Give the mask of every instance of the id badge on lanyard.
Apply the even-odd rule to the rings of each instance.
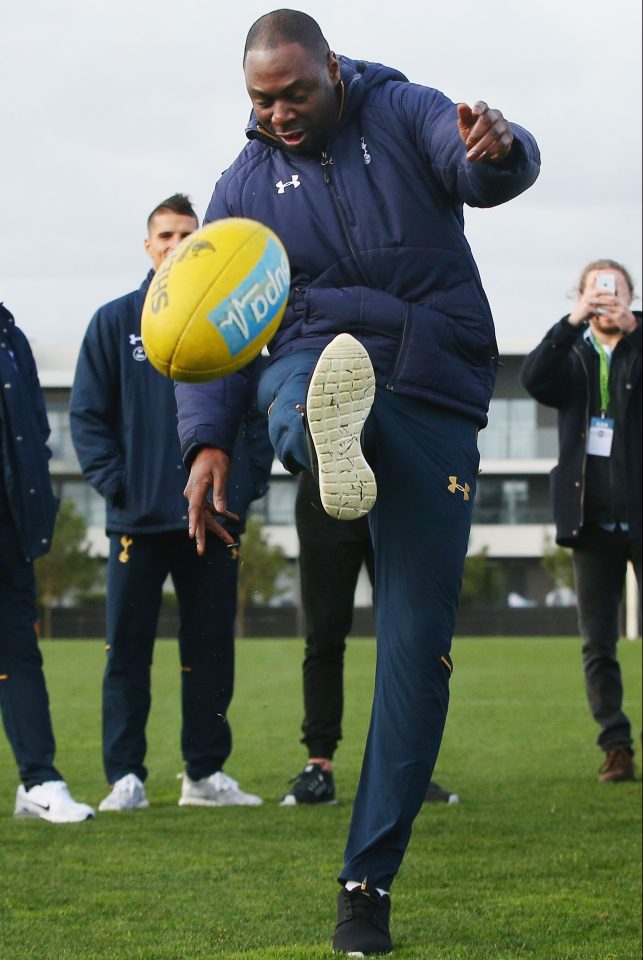
[[[591,417],[587,439],[586,454],[595,456],[610,457],[614,432],[614,419],[606,418],[606,413],[609,403],[609,365],[607,355],[600,341],[595,340],[595,344],[599,357],[599,377],[601,408],[601,417]]]
[[[611,451],[614,433],[614,420],[602,417],[593,417],[590,421],[590,426],[587,439],[586,452],[589,455],[608,457],[611,455]]]

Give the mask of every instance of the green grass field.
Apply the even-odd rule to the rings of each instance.
[[[238,643],[236,696],[230,716],[236,745],[226,771],[266,800],[260,809],[179,809],[179,679],[176,643],[158,642],[154,670],[154,702],[149,727],[149,811],[102,815],[83,825],[58,825],[12,819],[17,772],[4,737],[0,738],[0,957],[4,960],[138,960],[204,960],[208,958],[287,960],[330,957],[336,886],[369,713],[374,653],[373,641],[351,639],[347,658],[345,736],[336,759],[339,805],[320,809],[280,808],[277,801],[305,758],[299,738],[301,642],[246,639]],[[417,820],[409,851],[393,890],[392,930],[397,957],[466,960],[534,958],[541,960],[636,960],[641,957],[641,784],[601,785],[595,777],[601,756],[594,745],[595,730],[585,702],[577,639],[479,639],[455,640],[451,711],[435,779],[460,793],[461,805],[425,807]],[[99,706],[103,651],[101,642],[59,641],[42,644],[58,744],[58,762],[76,797],[97,804],[106,791],[101,768]],[[626,683],[626,708],[638,732],[641,727],[641,643],[622,641],[620,654]]]

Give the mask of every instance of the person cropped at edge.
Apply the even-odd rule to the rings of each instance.
[[[437,90],[410,83],[402,73],[386,66],[334,55],[312,17],[284,9],[263,16],[249,30],[244,56],[245,81],[254,108],[246,131],[250,142],[217,183],[205,220],[241,215],[264,222],[283,240],[291,265],[291,290],[285,316],[269,347],[270,361],[259,382],[259,407],[269,411],[270,436],[279,460],[294,474],[309,466],[317,470],[324,510],[341,519],[355,519],[376,503],[370,517],[374,545],[377,664],[372,716],[342,869],[333,948],[338,952],[371,954],[390,950],[390,891],[428,787],[444,730],[452,665],[450,650],[478,471],[477,431],[485,424],[498,360],[491,312],[463,229],[463,205],[492,206],[513,198],[536,181],[540,157],[532,135],[483,103],[456,105]],[[213,487],[214,509],[225,509],[225,461],[218,450],[201,449],[193,459],[188,487],[190,529],[200,548],[212,514],[203,502],[208,483]],[[178,394],[179,430],[187,414],[208,419],[207,394],[184,385]],[[316,453],[309,457],[308,435]]]
[[[42,659],[36,631],[37,614],[34,560],[49,552],[58,505],[52,490],[48,464],[50,453],[47,444],[50,430],[35,363],[28,341],[7,308],[0,304],[0,709],[5,730],[18,767],[21,784],[17,789],[14,816],[40,818],[55,823],[79,822],[94,817],[91,806],[74,801],[61,775],[54,765],[55,744]]]
[[[606,756],[598,778],[606,783],[634,779],[633,744],[630,721],[623,711],[623,683],[616,650],[619,636],[619,608],[623,594],[627,564],[631,561],[641,590],[641,312],[631,310],[634,289],[630,273],[616,261],[605,259],[592,262],[583,271],[578,288],[578,301],[573,310],[550,329],[539,346],[526,357],[520,374],[523,385],[535,399],[558,410],[559,460],[550,477],[557,543],[572,549],[585,682],[590,710],[600,729],[597,743]],[[615,293],[596,288],[602,277],[615,280]]]
[[[188,197],[178,194],[160,203],[150,215],[145,246],[153,266],[140,288],[100,308],[91,321],[81,347],[70,402],[72,438],[85,477],[106,499],[106,528],[110,541],[107,592],[107,656],[103,684],[103,760],[111,790],[98,807],[101,812],[146,808],[145,730],[151,703],[151,665],[164,581],[171,575],[178,600],[182,711],[181,749],[185,763],[180,806],[259,805],[260,798],[244,792],[222,769],[232,749],[227,713],[233,691],[235,614],[238,552],[211,534],[203,557],[197,557],[187,534],[187,515],[183,493],[185,474],[176,429],[176,410],[173,382],[156,371],[148,361],[141,343],[141,315],[147,288],[165,257],[199,226]],[[254,413],[245,381],[240,379],[230,397],[242,415],[235,449],[230,501],[238,519],[225,519],[227,544],[237,539],[250,500],[265,493],[272,457],[264,417]],[[217,421],[227,422],[226,405],[221,401],[212,412]]]

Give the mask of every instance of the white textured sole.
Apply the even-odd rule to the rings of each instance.
[[[336,805],[338,800],[333,800],[321,801],[317,803],[298,803],[293,795],[287,795],[280,801],[279,805],[283,807],[292,807],[296,806],[305,807],[313,807]]]
[[[307,394],[306,409],[307,422],[316,455],[321,502],[327,514],[337,519],[352,520],[366,515],[375,503],[377,491],[375,477],[363,454],[360,443],[361,433],[373,403],[375,388],[375,376],[369,356],[362,344],[349,334],[339,334],[323,351],[312,374]]]
[[[132,810],[148,809],[150,805],[148,800],[143,800],[138,803],[133,805],[112,806],[108,805],[103,805],[102,801],[97,810],[100,812],[126,812]]]
[[[210,799],[200,798],[181,798],[178,802],[179,806],[217,807],[232,807],[230,806],[257,807],[262,805],[263,801],[259,799],[259,802],[219,801]]]
[[[41,819],[54,824],[75,823],[84,822],[95,817],[94,812],[81,811],[73,816],[61,816],[57,817],[46,811],[35,811],[24,809],[20,809],[13,814],[15,819]]]

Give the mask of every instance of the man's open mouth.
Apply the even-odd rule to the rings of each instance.
[[[293,131],[286,133],[278,133],[277,136],[281,139],[283,143],[289,146],[298,146],[304,138],[305,134],[303,131]]]

